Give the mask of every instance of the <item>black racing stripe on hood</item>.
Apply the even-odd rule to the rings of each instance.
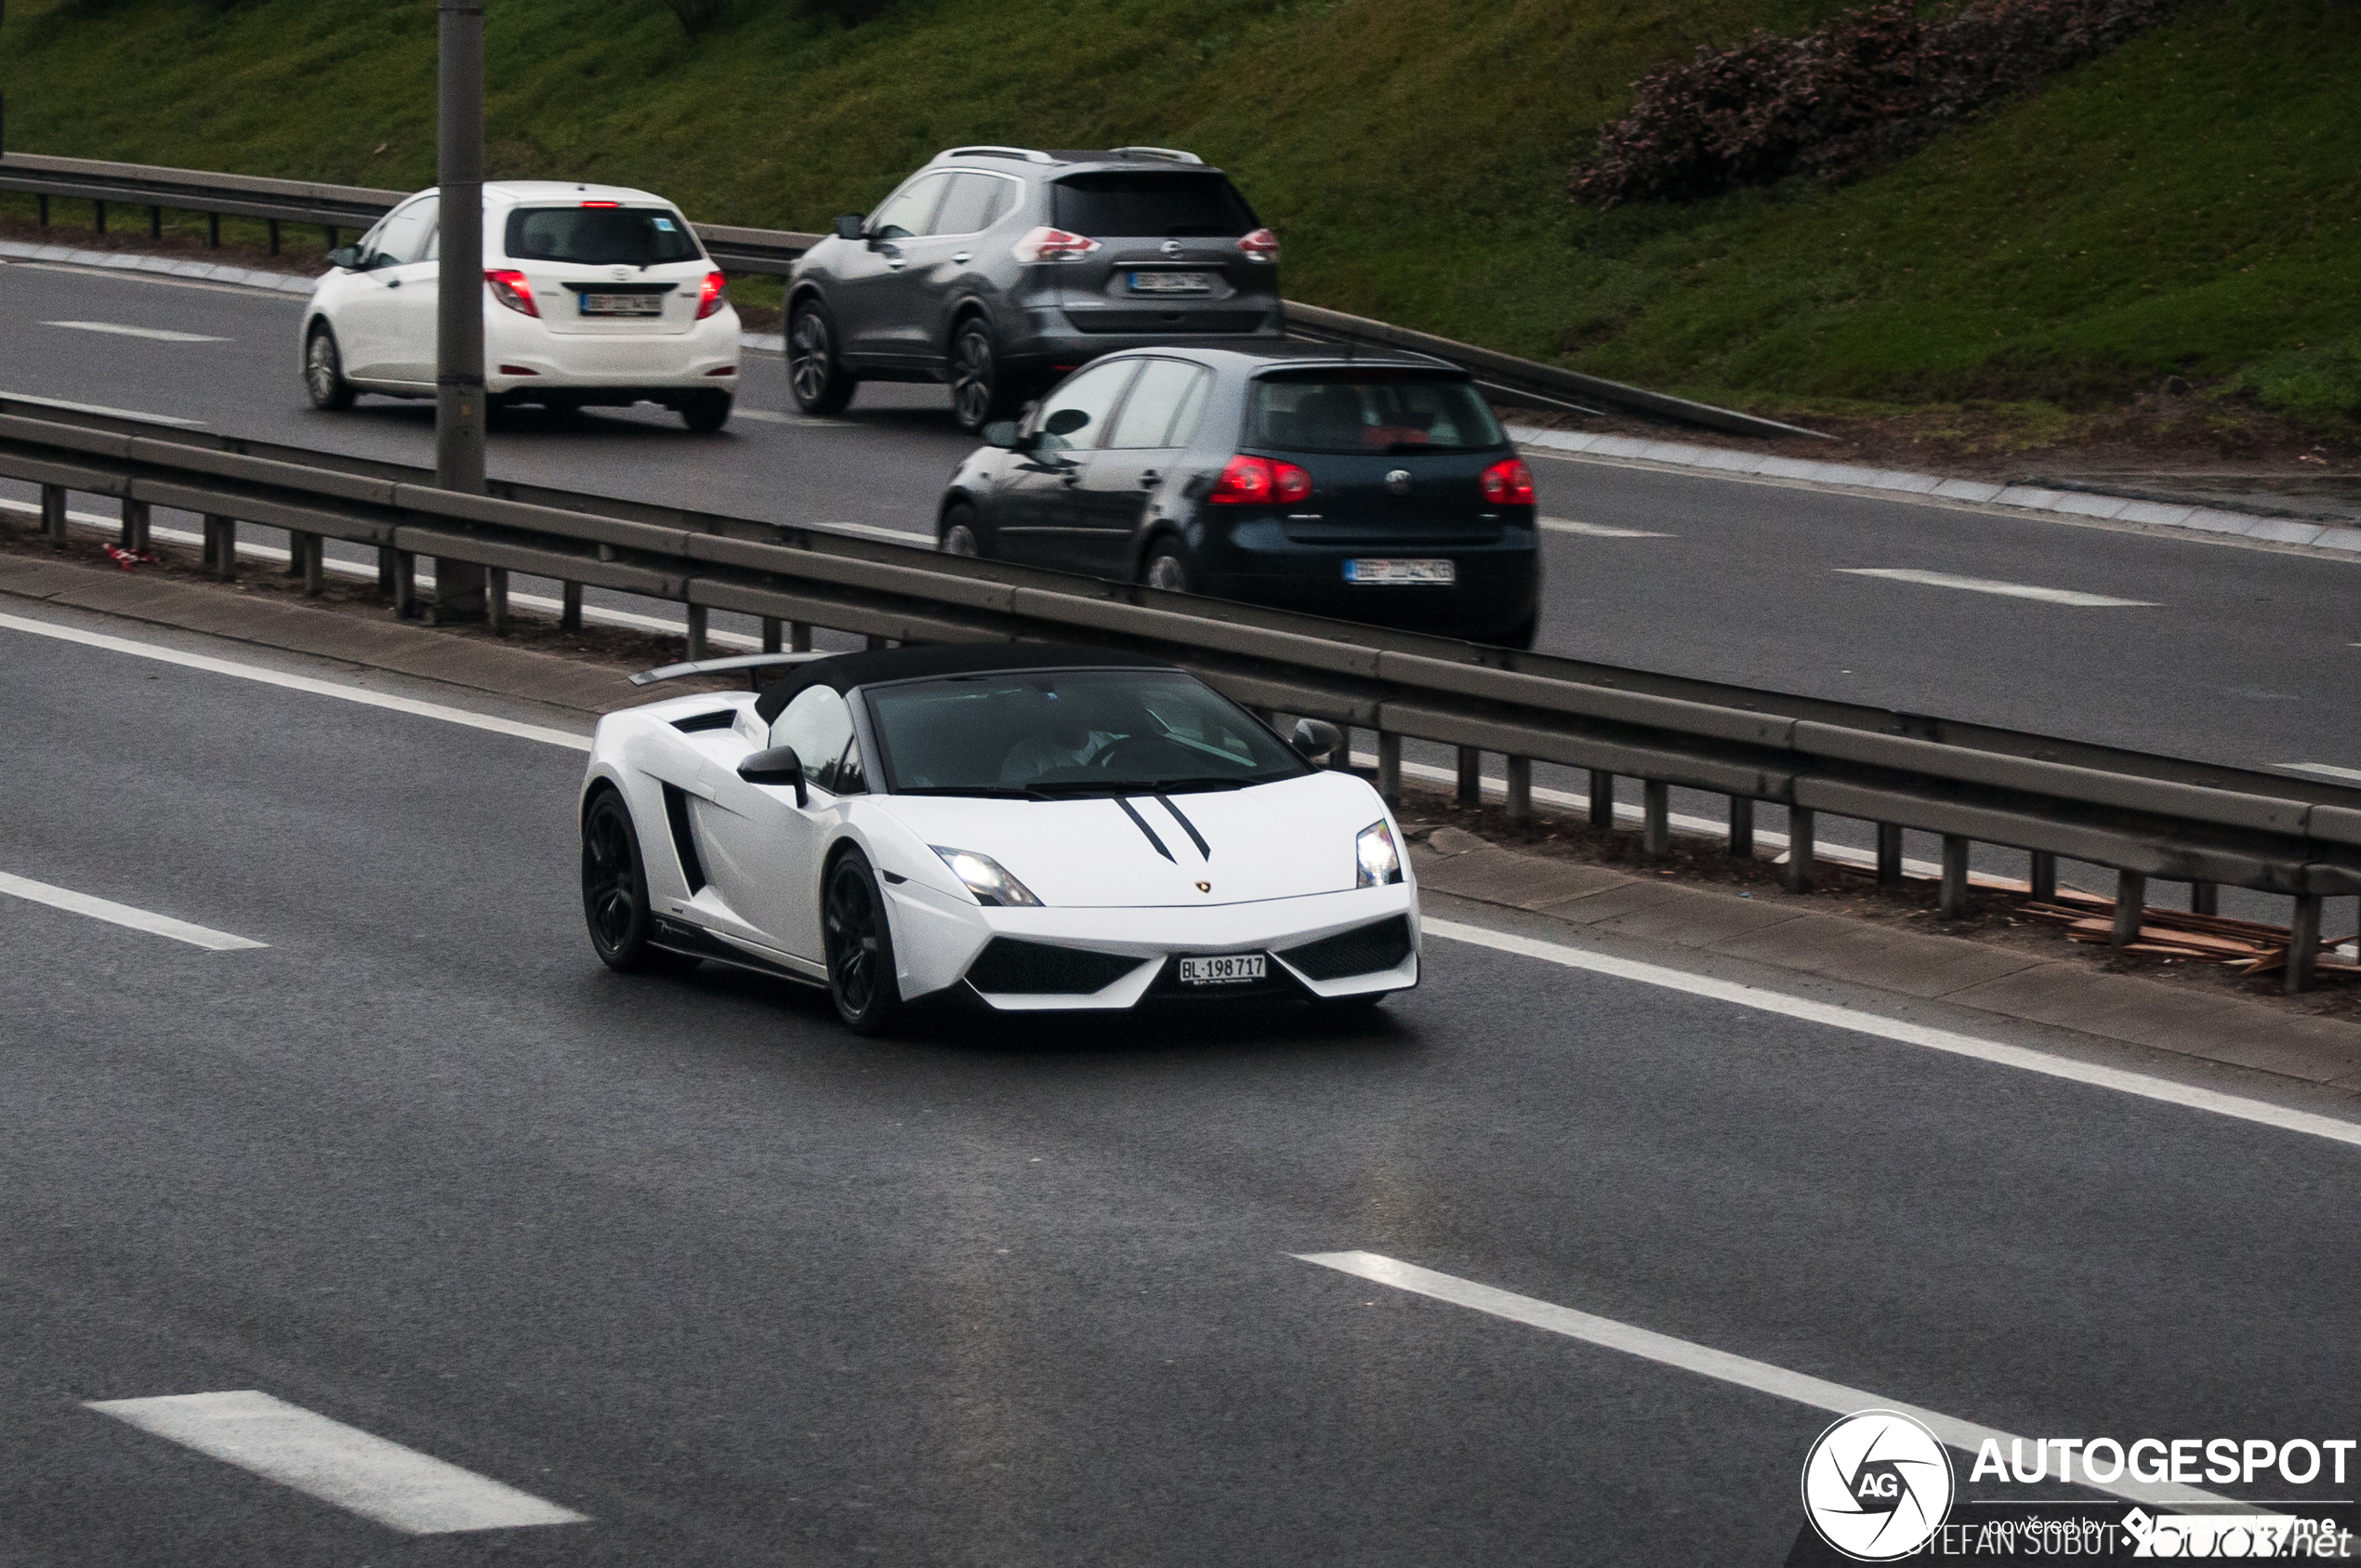
[[[1210,846],[1190,819],[1186,817],[1170,798],[1160,793],[1154,797],[1182,827],[1204,859],[1210,861]]]
[[[1120,797],[1114,797],[1115,801],[1146,837],[1157,852],[1169,862],[1177,865],[1177,859],[1131,804]]]

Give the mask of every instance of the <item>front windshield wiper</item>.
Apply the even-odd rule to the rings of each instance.
[[[1159,792],[1168,794],[1214,792],[1236,790],[1257,784],[1274,781],[1260,777],[1243,778],[1221,776],[1157,780],[1137,787],[1139,793]]]
[[[892,793],[904,796],[937,797],[957,797],[1035,800],[1050,798],[1029,788],[984,785],[946,785],[943,786],[907,786],[895,789]]]

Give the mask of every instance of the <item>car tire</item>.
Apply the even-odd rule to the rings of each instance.
[[[889,1033],[903,1014],[890,921],[877,878],[864,856],[857,850],[846,850],[830,866],[822,892],[822,925],[829,995],[841,1020],[858,1034],[874,1036]]]
[[[340,349],[332,328],[323,322],[315,323],[305,340],[304,378],[307,393],[313,407],[325,412],[339,412],[352,407],[357,393],[342,375]]]
[[[809,415],[828,416],[838,414],[851,403],[858,382],[841,364],[831,315],[824,305],[815,299],[806,299],[794,307],[785,338],[789,389],[798,409]]]
[[[952,341],[948,369],[955,422],[963,432],[979,433],[985,425],[1009,417],[1014,410],[1013,389],[988,323],[972,317],[958,327]]]
[[[948,507],[943,515],[939,536],[939,548],[942,553],[969,558],[979,558],[983,554],[975,510],[971,506],[962,503]]]
[[[1142,564],[1141,580],[1143,585],[1167,591],[1194,592],[1195,576],[1185,549],[1179,540],[1168,535],[1154,542]]]
[[[706,392],[697,394],[681,404],[678,411],[684,423],[690,430],[701,433],[719,432],[727,423],[733,409],[733,398],[728,393]]]
[[[654,919],[641,853],[629,809],[618,791],[607,787],[596,795],[583,818],[581,871],[586,923],[595,953],[608,968],[623,973],[672,973],[693,968],[699,960],[654,946]]]

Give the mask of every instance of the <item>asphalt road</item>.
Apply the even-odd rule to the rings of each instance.
[[[1147,1564],[1778,1563],[1796,1535],[1796,1474],[1823,1412],[1299,1262],[1294,1255],[1362,1248],[2020,1433],[2344,1436],[2361,1362],[2349,1308],[2361,1283],[2355,1147],[1444,940],[1431,942],[1425,983],[1368,1025],[1312,1028],[1287,1015],[1010,1028],[943,1024],[886,1043],[846,1034],[814,993],[727,973],[635,981],[603,971],[580,931],[571,811],[583,758],[575,751],[0,628],[1,870],[268,943],[217,953],[0,894],[0,1561],[90,1568],[201,1562]],[[81,1402],[254,1389],[590,1516],[586,1524],[411,1538],[89,1412]]]

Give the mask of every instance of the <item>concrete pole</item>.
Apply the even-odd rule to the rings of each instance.
[[[479,494],[484,490],[484,350],[482,260],[483,102],[482,0],[438,0],[440,20],[438,140],[441,231],[438,276],[437,487]],[[439,559],[436,564],[436,619],[477,620],[485,613],[487,575],[482,566]]]

